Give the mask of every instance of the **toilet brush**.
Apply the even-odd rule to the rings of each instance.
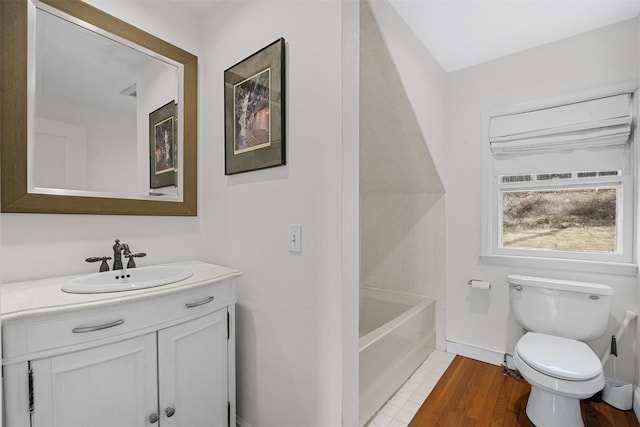
[[[614,356],[613,363],[613,379],[605,379],[605,385],[602,394],[602,400],[615,407],[622,410],[628,410],[632,408],[633,400],[632,393],[633,383],[622,381],[618,382],[616,373],[617,351],[617,343],[616,336],[612,335],[611,342],[610,355]]]
[[[613,357],[614,355],[613,366],[613,383],[614,387],[617,384],[616,379],[616,369],[617,355],[617,343],[615,335],[612,335],[611,342],[611,348],[610,352]]]

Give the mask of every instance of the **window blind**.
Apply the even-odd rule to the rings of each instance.
[[[626,144],[630,139],[632,120],[631,94],[621,94],[586,101],[521,113],[492,117],[490,123],[489,136],[490,146],[494,155],[567,150],[575,150],[602,147],[609,147]]]

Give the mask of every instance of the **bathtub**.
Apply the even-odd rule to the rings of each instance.
[[[403,384],[435,348],[435,299],[414,295],[361,287],[360,292],[360,326],[359,355],[360,425],[364,425]]]

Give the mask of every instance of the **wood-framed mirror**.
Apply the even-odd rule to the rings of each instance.
[[[6,213],[56,213],[122,215],[197,216],[197,57],[190,53],[79,0],[10,0],[0,2],[0,140],[1,212]],[[41,120],[35,110],[47,110],[57,112],[64,110],[67,100],[43,107],[34,100],[42,85],[40,56],[37,61],[33,46],[39,40],[61,36],[61,31],[41,37],[35,32],[36,9],[62,18],[72,25],[87,27],[88,31],[115,40],[115,44],[120,44],[175,67],[175,95],[171,101],[155,96],[154,104],[147,101],[154,97],[139,94],[141,81],[136,82],[119,93],[137,98],[132,102],[137,105],[133,127],[146,130],[135,137],[137,169],[128,181],[134,189],[129,195],[127,191],[74,187],[65,188],[56,182],[56,174],[63,175],[62,180],[99,182],[108,180],[104,176],[86,177],[97,167],[83,163],[84,149],[34,149],[35,133],[41,134]],[[34,166],[39,157],[57,164],[57,152],[73,151],[74,157],[63,158],[66,166],[44,174],[53,176],[53,184],[42,185],[43,168]],[[107,119],[102,114],[97,122],[107,122],[119,131],[123,119]],[[124,175],[119,161],[106,167],[113,176]],[[100,143],[86,142],[87,147],[95,143],[113,153],[112,139],[104,138]],[[99,152],[91,155],[95,164],[108,163]],[[53,121],[48,118],[44,122],[67,125],[67,120],[54,117]],[[90,171],[71,172],[78,163]],[[160,162],[164,157],[171,150],[171,156],[168,162]],[[154,184],[154,173],[164,176]],[[170,139],[172,148],[162,152]],[[128,154],[118,153],[119,158],[130,158]],[[165,146],[159,142],[163,134]],[[76,70],[78,65],[63,71]],[[142,111],[140,104],[148,103]],[[85,133],[96,133],[93,128]],[[109,58],[121,57],[118,53]],[[53,87],[63,86],[54,82]],[[57,147],[54,143],[45,147]],[[54,50],[47,46],[46,52]]]

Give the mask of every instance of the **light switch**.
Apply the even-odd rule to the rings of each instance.
[[[288,240],[289,238],[289,251],[297,253],[301,252],[301,224],[290,224],[289,227]]]

